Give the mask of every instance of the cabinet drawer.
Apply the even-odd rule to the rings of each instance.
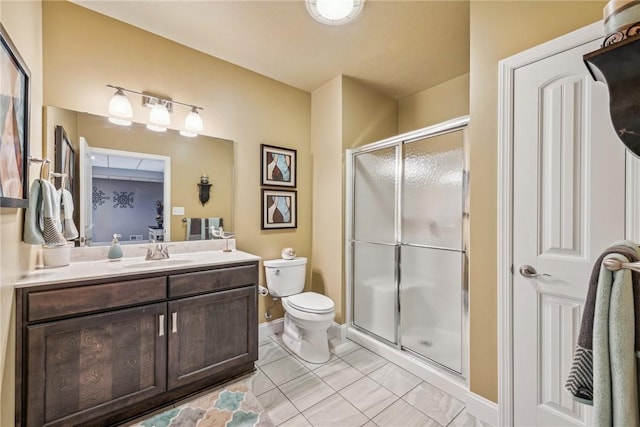
[[[256,284],[257,280],[257,265],[244,266],[232,267],[206,271],[173,275],[169,276],[169,296],[172,297],[184,296],[219,290],[235,288],[250,285]]]
[[[166,298],[166,277],[161,277],[95,285],[91,285],[55,290],[33,292],[28,294],[28,313],[27,317],[28,322],[94,311],[104,309],[156,301]]]

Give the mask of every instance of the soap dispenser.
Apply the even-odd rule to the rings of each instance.
[[[115,234],[114,233],[111,247],[110,247],[107,255],[109,260],[112,261],[116,261],[120,260],[123,256],[123,251],[121,246],[119,243],[118,238],[122,236],[119,234]]]

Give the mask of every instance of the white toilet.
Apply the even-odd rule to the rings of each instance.
[[[304,360],[313,363],[324,363],[330,358],[327,334],[327,330],[331,325],[335,316],[335,310],[333,300],[323,295],[312,292],[302,292],[304,288],[307,258],[298,257],[291,260],[280,259],[264,261],[266,281],[270,294],[275,297],[280,297],[285,313],[283,340],[284,344],[296,354]]]

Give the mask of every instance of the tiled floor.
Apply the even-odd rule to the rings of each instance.
[[[341,427],[356,426],[374,427],[449,426],[487,426],[466,413],[464,403],[379,356],[351,341],[330,340],[331,359],[323,364],[310,364],[287,351],[278,334],[260,342],[257,370],[247,383],[276,426],[294,427],[313,426]]]

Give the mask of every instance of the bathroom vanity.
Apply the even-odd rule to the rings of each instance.
[[[228,252],[210,251],[186,254],[159,261],[145,261],[139,258],[125,259],[119,262],[100,261],[80,262],[58,269],[38,270],[16,285],[17,340],[16,345],[16,426],[70,426],[74,425],[111,426],[132,419],[237,376],[253,371],[257,353],[257,290],[259,257],[239,251]]]

